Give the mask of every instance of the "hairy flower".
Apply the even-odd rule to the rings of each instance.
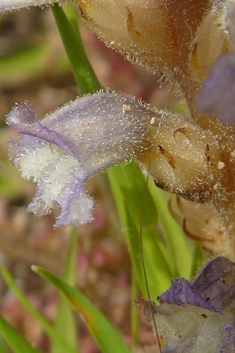
[[[220,156],[220,150],[211,133],[190,122],[188,118],[182,115],[175,115],[149,108],[136,99],[112,92],[106,91],[83,97],[68,104],[38,121],[33,111],[25,105],[18,105],[8,114],[7,123],[16,129],[22,136],[20,141],[8,143],[9,154],[12,161],[21,171],[24,178],[33,178],[38,184],[38,193],[28,209],[39,216],[49,213],[50,208],[57,206],[61,207],[61,214],[55,226],[83,224],[89,222],[92,218],[93,201],[87,196],[84,190],[84,184],[93,174],[113,165],[128,161],[135,158],[148,167],[152,158],[151,166],[149,170],[158,185],[164,189],[182,195],[185,199],[205,201],[213,199],[215,192],[212,182],[213,178],[224,177],[218,168],[218,163]],[[211,160],[211,166],[208,170],[208,161],[205,157],[207,145],[210,145]],[[160,133],[156,128],[161,121],[161,128]],[[185,175],[186,165],[190,173]]]
[[[171,212],[182,225],[184,230],[189,237],[199,241],[215,255],[225,254],[234,260],[235,238],[235,143],[234,138],[235,126],[218,121],[217,117],[202,115],[195,103],[204,81],[207,77],[215,60],[219,57],[234,50],[234,32],[233,25],[234,1],[187,0],[181,1],[149,0],[96,0],[92,1],[71,0],[80,10],[82,17],[88,24],[107,44],[121,52],[128,59],[142,63],[153,71],[160,70],[177,82],[189,109],[187,117],[166,112],[150,112],[142,106],[142,110],[135,115],[136,120],[131,127],[132,131],[138,131],[138,124],[145,115],[153,114],[151,133],[143,140],[140,133],[136,135],[135,153],[123,152],[132,142],[131,134],[125,137],[126,144],[120,138],[117,150],[109,148],[109,159],[99,167],[94,168],[95,162],[92,153],[83,155],[84,150],[72,154],[68,147],[55,137],[56,128],[49,132],[46,141],[57,146],[50,145],[60,167],[64,165],[60,152],[57,159],[57,148],[63,149],[66,158],[72,155],[73,160],[87,158],[93,166],[92,170],[80,168],[83,162],[79,161],[78,175],[81,198],[88,211],[81,210],[79,220],[67,205],[71,205],[78,210],[77,197],[71,203],[65,185],[60,185],[61,195],[55,185],[56,193],[44,192],[49,185],[56,184],[51,171],[44,173],[42,167],[40,177],[32,172],[23,174],[27,177],[32,176],[38,183],[38,194],[30,209],[38,215],[47,213],[49,208],[57,205],[61,207],[62,213],[56,225],[85,223],[91,219],[92,202],[84,192],[83,185],[90,175],[111,165],[136,158],[147,168],[158,186],[167,191],[177,194],[175,201],[170,203]],[[48,4],[52,1],[36,0],[2,0],[0,4],[0,12],[32,5]],[[106,107],[106,97],[100,93],[100,99],[95,108]],[[20,145],[12,153],[12,160],[18,165]],[[71,178],[72,170],[64,178],[72,185],[76,178]],[[115,145],[115,134],[111,128],[108,135]],[[24,123],[16,125],[17,130],[28,134],[28,130],[21,130]],[[36,136],[41,144],[45,139],[45,134]],[[98,133],[94,133],[93,142],[98,140],[103,143],[98,137]],[[93,106],[91,113],[96,122],[96,112]],[[21,141],[32,143],[30,139],[24,136]],[[122,101],[117,100],[114,106],[123,106]],[[109,106],[101,117],[109,115]],[[76,133],[74,128],[70,137],[71,141]],[[41,121],[47,124],[50,115]],[[97,156],[96,150],[92,145],[91,151]],[[153,130],[161,121],[160,129]],[[226,103],[221,102],[222,109],[226,108]],[[148,123],[145,128],[145,133],[150,128]],[[78,189],[74,184],[73,194]],[[233,111],[232,104],[227,111]],[[66,115],[70,115],[68,106]]]
[[[100,92],[93,95],[88,95],[67,104],[58,110],[48,115],[39,122],[32,109],[24,105],[18,105],[8,114],[7,123],[15,128],[21,135],[20,141],[8,143],[9,154],[12,161],[20,170],[24,178],[33,178],[38,184],[38,190],[35,199],[29,206],[29,210],[40,216],[49,212],[50,208],[57,206],[61,207],[61,214],[55,226],[68,225],[75,225],[87,223],[92,219],[93,200],[89,198],[84,190],[84,184],[93,174],[118,163],[126,162],[134,158],[144,157],[148,150],[151,143],[155,125],[151,123],[151,119],[156,119],[158,114],[133,98],[109,92]]]
[[[209,262],[195,279],[190,282],[184,279],[172,280],[172,287],[158,298],[161,305],[157,306],[151,301],[158,330],[158,335],[162,337],[164,343],[162,353],[189,353],[196,352],[219,353],[229,353],[235,351],[235,319],[234,315],[235,299],[235,263],[223,257],[218,257]],[[143,305],[147,321],[153,324],[150,302],[146,301],[140,300],[136,304]]]

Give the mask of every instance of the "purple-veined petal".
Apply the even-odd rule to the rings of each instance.
[[[169,303],[170,304],[175,304],[179,306],[185,303],[210,310],[214,312],[220,312],[214,308],[208,301],[197,293],[189,282],[185,279],[179,279],[175,280],[172,280],[172,287],[160,296],[160,301]]]
[[[24,178],[28,179],[32,178],[38,185],[37,194],[28,209],[39,216],[47,214],[51,208],[58,206],[61,208],[61,214],[55,226],[70,225],[74,226],[89,222],[92,218],[93,201],[84,190],[85,183],[93,174],[113,165],[128,161],[134,158],[143,156],[148,152],[151,145],[157,122],[161,115],[150,109],[134,98],[107,91],[85,96],[69,103],[44,117],[41,121],[37,120],[35,113],[25,105],[19,105],[12,109],[7,118],[7,123],[16,129],[21,135],[21,139],[17,142],[8,143],[9,155],[15,166],[19,168]],[[153,119],[156,124],[152,124]]]
[[[214,65],[212,69],[210,77],[205,81],[203,85],[202,90],[198,99],[198,105],[200,110],[205,113],[212,113],[216,115],[223,121],[229,123],[235,123],[235,99],[234,101],[235,93],[235,53],[230,53],[219,58]]]
[[[204,308],[215,312],[219,312],[227,310],[231,311],[235,304],[235,263],[224,257],[217,257],[205,265],[198,276],[191,283],[185,279],[180,279],[172,280],[172,287],[160,296],[160,301],[172,304],[181,305],[185,303]]]
[[[34,6],[39,6],[51,4],[57,2],[59,2],[59,0],[1,0],[0,3],[0,12],[12,11],[13,10],[20,9],[25,7]]]
[[[201,296],[207,300],[212,305],[218,310],[223,311],[232,311],[235,305],[235,263],[224,257],[217,257],[208,263],[197,277],[192,284],[192,288]]]

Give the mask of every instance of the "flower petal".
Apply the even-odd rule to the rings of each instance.
[[[25,105],[19,105],[12,109],[7,118],[7,123],[15,128],[22,136],[19,142],[8,142],[9,157],[22,173],[23,177],[28,179],[33,178],[38,184],[38,190],[35,199],[29,206],[29,210],[40,216],[49,212],[50,208],[57,206],[61,207],[61,214],[55,226],[70,225],[76,226],[91,221],[92,217],[93,200],[86,195],[84,188],[86,181],[95,173],[113,165],[145,155],[151,147],[156,125],[150,122],[159,120],[161,115],[150,109],[139,101],[133,98],[107,91],[85,96],[67,104],[38,122],[33,110]]]
[[[165,347],[162,351],[162,353],[192,353],[196,352],[211,353],[227,353],[234,352],[234,344],[233,342],[235,337],[234,326],[234,320],[231,314],[227,315],[220,313],[216,313],[209,310],[187,304],[179,306],[172,304],[164,303],[156,307],[156,313],[154,314],[157,325],[158,333],[165,340]],[[151,312],[149,308],[145,311],[148,321],[153,324]]]
[[[33,6],[40,6],[50,4],[57,2],[59,2],[59,0],[1,0],[0,5],[0,12],[3,12],[10,11],[26,7]]]
[[[179,279],[177,280],[172,280],[172,287],[160,296],[160,302],[166,302],[170,304],[175,304],[179,306],[185,303],[210,310],[214,312],[219,312],[205,299],[196,292],[189,282],[185,279]]]
[[[218,310],[223,311],[232,311],[235,305],[234,301],[235,297],[235,263],[226,258],[221,256],[216,258],[208,263],[194,281],[192,287],[196,292],[208,301]]]
[[[235,94],[235,53],[231,53],[224,56],[217,60],[213,67],[211,72],[211,76],[206,80],[202,88],[198,101],[198,105],[200,110],[205,113],[212,113],[217,115],[223,121],[229,123],[235,123],[235,102],[234,98]]]
[[[194,281],[191,283],[185,279],[180,279],[172,280],[172,287],[160,296],[160,301],[172,304],[181,305],[185,303],[204,308],[215,312],[219,312],[227,310],[231,311],[234,307],[233,299],[235,299],[235,263],[224,257],[217,257],[208,263],[201,271]]]

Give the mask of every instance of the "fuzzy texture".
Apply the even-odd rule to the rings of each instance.
[[[139,148],[137,157],[147,169],[152,161],[150,171],[158,186],[171,193],[177,194],[175,201],[170,204],[172,214],[182,225],[185,232],[189,237],[202,243],[204,247],[216,256],[223,254],[234,260],[235,253],[235,125],[219,121],[216,116],[205,116],[199,111],[196,101],[202,85],[216,59],[234,50],[234,1],[194,0],[155,0],[71,0],[79,8],[83,19],[108,45],[122,53],[126,58],[140,63],[153,72],[159,70],[178,84],[189,109],[190,116],[184,117],[167,112],[162,113],[161,128],[158,132],[153,153],[151,147],[153,132],[148,140],[148,146],[142,146],[148,153],[140,153],[142,140],[135,144]],[[222,71],[222,79],[213,84],[211,92],[213,104],[221,110],[221,118],[228,122],[227,114],[233,117],[233,101],[229,95],[233,90],[233,71],[226,81]],[[0,4],[2,11],[33,5],[41,5],[44,1],[3,0]],[[74,156],[62,142],[61,135],[51,130],[50,137],[66,154]],[[224,81],[227,88],[226,95],[216,96],[216,91]],[[119,149],[109,149],[110,153],[109,160],[117,160],[115,154]],[[38,134],[43,131],[42,141],[49,132],[36,125]],[[125,148],[129,149],[129,145],[120,140],[120,150]],[[83,185],[88,175],[78,176]],[[122,152],[125,162],[128,158],[128,152]],[[61,205],[63,200],[52,202]],[[107,161],[101,169],[110,165]],[[84,216],[83,221],[92,219]],[[91,163],[96,162],[91,155]],[[41,202],[42,197],[38,197],[37,202]],[[42,205],[44,212],[48,209]],[[61,166],[64,163],[58,160]],[[37,209],[36,204],[33,210]]]
[[[235,325],[234,308],[235,294],[234,290],[235,276],[235,263],[223,257],[218,257],[209,262],[202,270],[201,272],[191,283],[184,279],[174,280],[170,289],[159,297],[160,306],[156,306],[152,301],[152,305],[158,329],[158,335],[162,337],[165,345],[161,352],[166,353],[195,353],[199,352],[216,353],[228,353],[235,352]],[[152,319],[152,315],[149,302],[145,301],[143,304],[147,321],[153,324]]]
[[[59,0],[1,0],[0,5],[0,12],[12,11],[15,10],[20,9],[24,7],[35,6],[39,6],[48,5],[54,3],[59,2]]]
[[[157,113],[133,98],[109,92],[100,92],[93,95],[88,95],[67,104],[38,122],[33,110],[25,105],[18,105],[10,112],[7,118],[7,124],[13,126],[21,135],[20,142],[8,142],[9,155],[14,164],[20,169],[23,177],[28,179],[33,178],[38,184],[38,190],[34,200],[27,208],[38,216],[47,214],[52,207],[59,206],[61,210],[61,214],[55,226],[70,225],[74,226],[89,222],[92,218],[93,200],[89,198],[84,190],[84,184],[93,174],[113,165],[128,161],[136,157],[144,155],[148,149],[151,141],[151,135],[156,128],[150,124],[152,118],[156,119]]]

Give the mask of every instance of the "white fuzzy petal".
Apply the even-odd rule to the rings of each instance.
[[[60,2],[57,0],[1,0],[0,3],[0,12],[12,11],[13,10],[20,9],[25,7],[34,6],[40,6],[50,4],[57,2]]]

